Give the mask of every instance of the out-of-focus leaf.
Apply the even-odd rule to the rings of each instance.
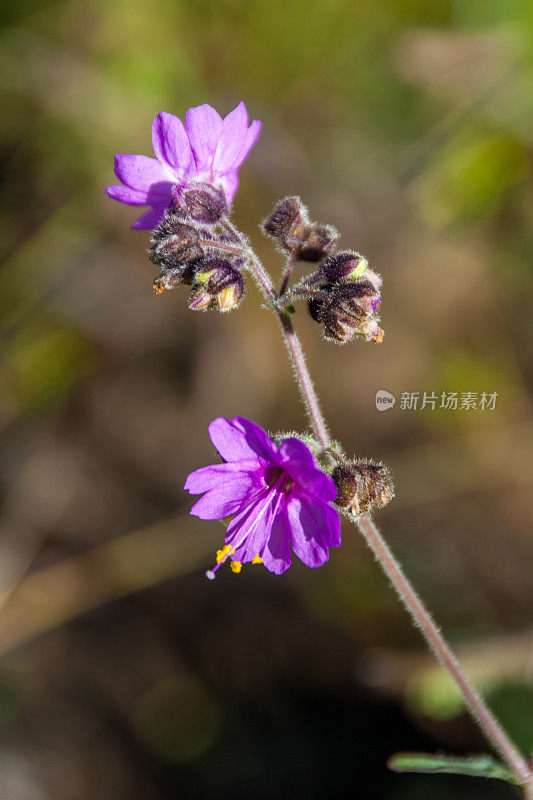
[[[513,775],[504,764],[487,755],[462,757],[439,754],[411,753],[397,753],[389,758],[387,767],[396,772],[440,773],[459,774],[477,777],[499,779],[512,783],[516,783]]]
[[[527,151],[516,139],[503,133],[477,136],[473,141],[461,141],[462,137],[454,137],[416,184],[416,194],[421,214],[428,223],[440,227],[456,221],[472,221],[480,217],[485,218],[499,207],[505,192],[525,176],[527,168]]]
[[[56,320],[39,320],[21,330],[9,343],[9,348],[5,355],[8,391],[12,397],[12,402],[23,412],[32,412],[48,408],[60,399],[76,380],[92,357],[93,352],[90,344],[81,332],[73,326]]]

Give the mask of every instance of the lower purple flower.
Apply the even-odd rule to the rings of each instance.
[[[268,570],[277,574],[283,573],[291,564],[291,549],[308,567],[319,567],[329,559],[329,548],[341,545],[339,514],[329,503],[335,500],[337,491],[333,480],[318,468],[313,455],[305,444],[296,438],[286,438],[278,446],[259,425],[238,416],[230,420],[220,416],[209,425],[209,434],[224,463],[200,468],[188,476],[184,488],[192,494],[203,494],[189,512],[202,519],[219,519],[234,515],[227,527],[224,547],[217,554],[217,565],[205,574],[212,580],[219,566],[231,556],[231,569],[238,573],[244,563],[263,563]]]

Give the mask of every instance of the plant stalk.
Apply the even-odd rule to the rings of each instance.
[[[532,777],[528,764],[466,676],[453,652],[407,578],[401,567],[371,518],[366,515],[357,520],[358,527],[382,568],[432,651],[447,671],[458,687],[470,712],[489,740],[511,769],[518,782],[526,786]]]
[[[411,617],[416,627],[420,629],[429,647],[458,687],[472,716],[512,771],[517,781],[524,789],[528,798],[533,796],[533,774],[526,760],[508,736],[463,671],[456,657],[406,576],[397,560],[370,517],[366,515],[357,520],[358,527]],[[278,296],[269,275],[263,268],[255,254],[237,231],[230,225],[233,234],[237,235],[250,257],[252,273],[260,287],[273,302],[293,365],[303,399],[317,439],[324,448],[330,448],[332,443],[304,357],[303,351],[292,322],[291,315],[277,304]],[[288,265],[285,275],[291,276],[292,266]],[[284,292],[288,282],[284,278],[282,284]]]

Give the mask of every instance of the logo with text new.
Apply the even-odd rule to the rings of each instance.
[[[375,399],[375,405],[377,410],[381,411],[385,411],[393,408],[395,404],[396,400],[395,396],[391,393],[385,390],[381,389],[376,392]]]

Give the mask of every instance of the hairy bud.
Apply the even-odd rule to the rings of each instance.
[[[199,234],[195,228],[182,222],[174,210],[169,207],[161,221],[151,234],[151,245],[148,251],[149,258],[153,263],[168,269],[174,269],[201,257],[203,253],[199,243]]]
[[[333,226],[327,225],[321,225],[317,223],[313,223],[305,228],[301,241],[298,248],[297,256],[299,260],[313,262],[318,261],[326,255],[331,249],[335,243],[338,237],[338,232]]]
[[[271,215],[263,222],[263,228],[266,233],[278,240],[283,247],[288,250],[292,249],[290,245],[297,242],[298,238],[303,232],[304,228],[308,221],[306,208],[301,202],[300,198],[295,197],[288,197],[278,203]]]
[[[229,211],[223,191],[207,183],[199,183],[190,185],[177,185],[173,187],[172,192],[176,206],[181,212],[183,216],[201,224],[215,224]]]
[[[356,281],[340,281],[334,284],[321,287],[320,291],[322,296],[309,299],[309,311],[313,319],[322,324],[325,338],[345,344],[357,335],[368,341],[381,342],[384,336],[384,331],[378,325],[376,313],[380,303],[380,293],[369,280],[360,279]]]
[[[342,280],[354,280],[360,277],[368,267],[368,261],[360,254],[353,251],[341,251],[325,258],[320,267],[320,271],[328,283],[333,283]]]
[[[390,471],[385,465],[365,460],[356,460],[335,465],[331,476],[337,488],[336,504],[354,516],[358,516],[371,513],[376,509],[384,507],[394,498],[394,487]]]
[[[172,288],[182,283],[191,283],[193,279],[195,262],[203,255],[198,231],[192,226],[184,223],[175,207],[171,207],[166,210],[163,218],[153,231],[151,237],[151,245],[148,251],[149,258],[151,262],[162,267],[162,273],[154,280],[154,290],[156,294]]]
[[[217,306],[221,312],[226,312],[235,308],[243,297],[245,289],[244,279],[240,271],[230,261],[214,256],[204,258],[199,264],[195,274],[196,286],[191,295],[189,306],[192,310],[205,310]]]
[[[278,240],[283,249],[291,253],[299,260],[318,261],[327,254],[334,244],[338,236],[337,231],[331,226],[310,222],[307,210],[298,196],[285,198],[277,205],[272,213],[263,223],[263,228],[266,233]]]

